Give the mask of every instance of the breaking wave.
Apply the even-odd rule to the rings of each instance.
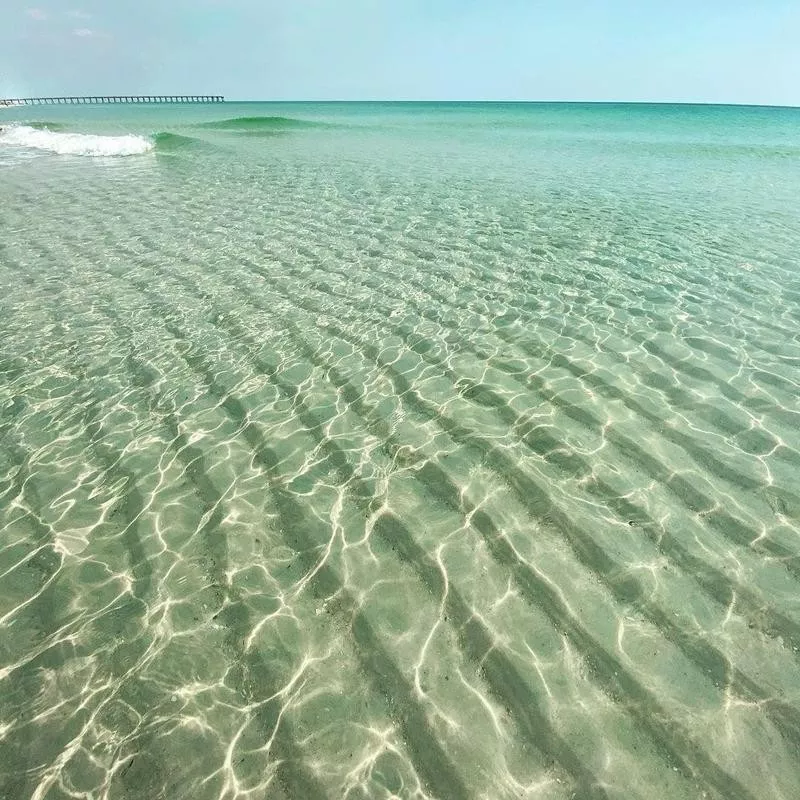
[[[154,148],[154,142],[145,137],[132,134],[116,136],[61,132],[31,125],[15,125],[0,129],[0,146],[24,148],[49,152],[64,155],[93,156],[109,157],[145,154]]]

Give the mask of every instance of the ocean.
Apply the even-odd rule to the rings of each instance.
[[[300,800],[597,798],[779,800],[800,794],[800,109],[677,105],[416,103],[227,103],[220,105],[18,107],[0,111],[0,798],[46,800]]]

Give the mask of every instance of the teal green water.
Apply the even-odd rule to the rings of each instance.
[[[800,786],[800,109],[682,106],[415,104],[230,104],[219,105],[0,109],[0,798],[323,799],[716,798],[731,800],[797,798]]]

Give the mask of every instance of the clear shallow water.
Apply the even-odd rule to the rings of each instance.
[[[0,133],[0,426],[0,796],[12,798],[603,798],[792,798],[800,786],[800,280],[797,264],[800,185],[800,110],[708,107],[228,104],[223,106],[6,109],[0,125],[47,123],[49,146],[24,147]],[[141,137],[136,156],[93,157],[120,144],[74,136]]]

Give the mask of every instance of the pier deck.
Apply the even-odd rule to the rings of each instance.
[[[216,95],[145,95],[143,96],[80,96],[17,98],[0,98],[0,106],[35,105],[86,104],[115,104],[119,103],[130,104],[179,103],[224,103],[224,97]]]

